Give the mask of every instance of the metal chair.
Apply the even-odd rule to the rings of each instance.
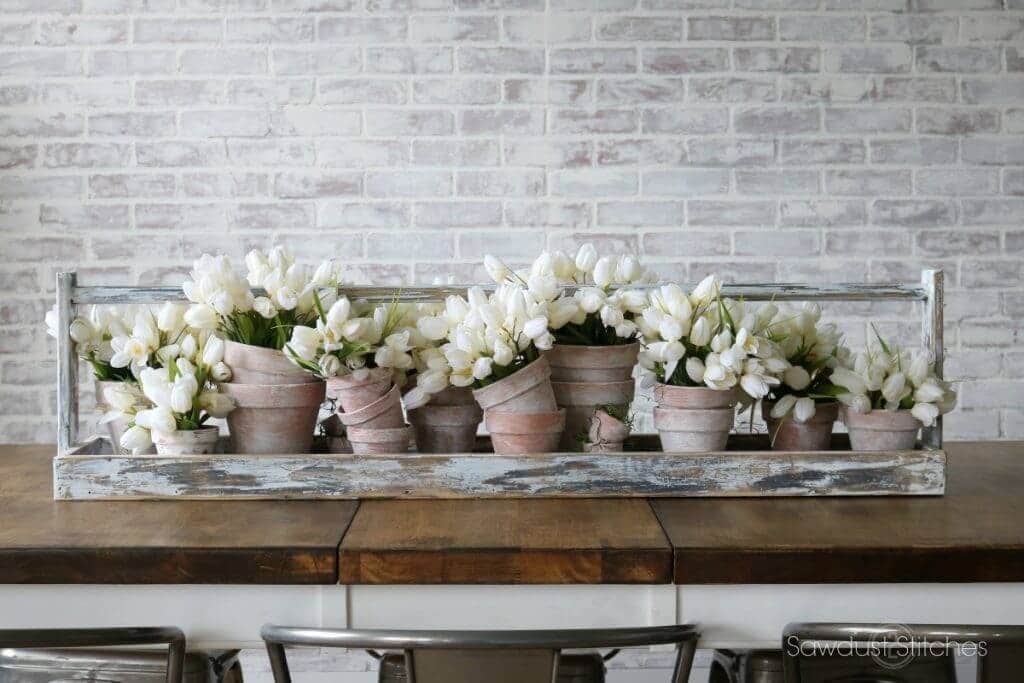
[[[675,644],[677,652],[671,683],[687,683],[699,634],[691,625],[613,629],[575,630],[443,631],[391,630],[333,630],[267,625],[260,631],[267,648],[275,683],[292,683],[285,652],[285,646],[362,649],[374,652],[384,650],[401,650],[404,659],[405,679],[409,683],[475,683],[483,680],[492,683],[558,683],[561,650],[637,647],[652,645]]]
[[[807,624],[799,623],[786,626],[782,643],[786,683],[825,683],[829,681],[855,683],[957,683],[954,656],[958,650],[964,654],[978,656],[978,683],[1018,683],[1024,675],[1024,626],[896,625],[832,623]],[[845,668],[826,671],[813,663],[818,657],[808,653],[832,653],[826,660],[840,664],[847,659]],[[843,656],[837,648],[846,647],[848,654],[855,645],[860,657]]]
[[[127,628],[0,630],[0,683],[48,683],[55,680],[98,680],[131,683],[201,683],[223,682],[241,683],[241,670],[237,660],[237,650],[217,654],[187,653],[185,637],[180,629],[172,627]],[[96,649],[98,648],[168,644],[166,656],[157,651]]]

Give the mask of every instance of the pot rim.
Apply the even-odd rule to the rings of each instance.
[[[263,374],[289,376],[315,376],[292,362],[282,349],[272,349],[225,339],[225,357],[224,361],[232,370],[236,367]],[[243,363],[239,363],[237,358],[234,364],[227,360],[228,356],[235,354],[254,357],[262,364],[267,366],[262,368]]]
[[[913,416],[909,409],[902,409],[895,411],[889,411],[885,409],[873,409],[867,413],[858,413],[847,408],[843,410],[842,419],[848,428],[872,431],[894,431],[898,432],[919,430],[923,425],[917,418]]]
[[[400,388],[393,383],[390,389],[374,401],[355,411],[348,412],[340,411],[336,413],[341,421],[348,427],[357,426],[381,415],[395,403],[401,408]]]
[[[192,430],[186,430],[178,429],[172,434],[154,433],[154,443],[181,443],[187,440],[202,442],[206,441],[215,442],[220,435],[220,431],[218,425],[202,425]],[[179,434],[192,435],[186,436],[178,437]]]
[[[561,408],[556,411],[550,412],[526,413],[517,413],[489,410],[484,412],[484,423],[488,432],[503,434],[529,434],[540,433],[547,434],[560,433],[564,431],[565,419],[565,409]],[[541,424],[528,427],[519,426],[515,424],[529,418],[539,418]]]
[[[227,382],[217,384],[219,390],[235,400],[236,408],[260,408],[264,409],[309,407],[314,405],[318,406],[323,403],[326,395],[326,384],[322,380],[315,382],[280,384],[242,384]]]
[[[359,443],[378,443],[399,442],[405,440],[408,444],[414,436],[414,432],[412,426],[407,426],[389,428],[357,427],[349,427],[347,431],[347,437],[350,442]]]
[[[504,378],[479,389],[473,389],[474,398],[486,411],[490,406],[507,402],[529,391],[546,380],[550,381],[551,370],[549,362],[545,355],[541,356]],[[505,396],[511,386],[515,386],[516,382],[523,382],[523,375],[532,375],[534,374],[540,375],[535,380],[519,388],[515,393]],[[496,396],[504,396],[499,401]]]
[[[393,371],[389,368],[375,367],[377,368],[363,368],[341,375],[336,375],[326,379],[327,384],[332,388],[338,388],[349,389],[383,382],[387,380],[393,382]],[[364,378],[359,380],[354,380],[354,376],[364,370],[367,372]]]
[[[713,408],[701,409],[679,408],[656,406],[653,411],[653,420],[655,427],[658,431],[677,432],[708,432],[725,430],[731,431],[734,425],[736,412],[734,408]],[[698,428],[683,429],[666,427],[664,421],[679,413],[687,413],[696,417],[701,416],[727,424],[717,428],[709,428],[702,425]]]

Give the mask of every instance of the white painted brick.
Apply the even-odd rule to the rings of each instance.
[[[385,48],[366,48],[365,70],[370,73],[438,74],[452,72],[454,62],[453,49],[449,47],[418,47],[406,48],[397,46]]]
[[[408,226],[411,221],[411,212],[408,205],[398,203],[382,202],[326,202],[321,204],[318,225],[325,227],[350,228],[396,228]]]
[[[956,100],[957,92],[955,79],[944,77],[884,77],[876,80],[873,92],[874,99],[890,102],[952,102]]]
[[[228,210],[228,223],[230,227],[245,230],[268,230],[313,228],[315,221],[315,210],[312,203],[300,202],[279,203],[245,203],[236,205]],[[295,241],[294,246],[298,246],[299,242]]]
[[[239,172],[196,172],[182,174],[182,191],[184,195],[192,197],[249,197],[269,194],[269,178],[266,174]]]
[[[549,69],[552,74],[572,74],[589,73],[614,74],[631,73],[637,71],[637,51],[633,48],[579,48],[550,50],[549,59]]]
[[[274,181],[274,191],[276,196],[289,199],[304,198],[326,198],[350,195],[357,196],[362,193],[362,172],[313,172],[303,171],[280,173],[276,175]]]
[[[879,199],[871,204],[870,212],[872,223],[885,226],[914,226],[927,227],[939,225],[951,225],[956,223],[957,217],[956,207],[954,203],[948,200],[940,199]]]
[[[0,169],[23,168],[30,168],[34,166],[38,153],[39,148],[35,145],[0,145]]]
[[[176,130],[175,116],[173,112],[113,112],[90,115],[88,119],[88,129],[91,136],[157,137],[166,136],[173,136]]]
[[[923,44],[932,43],[951,43],[956,41],[957,29],[957,17],[920,15],[882,15],[871,18],[869,38],[874,41],[893,41]]]
[[[912,138],[910,139],[883,139],[873,140],[869,142],[871,162],[887,164],[918,164],[925,165],[954,163],[957,153],[957,145],[955,140],[932,138]]]
[[[138,229],[152,229],[169,230],[222,229],[226,227],[224,206],[217,204],[188,204],[175,203],[171,204],[136,204],[135,209],[135,224]]]
[[[779,210],[780,224],[785,226],[804,227],[833,226],[857,226],[867,224],[867,213],[863,202],[858,200],[794,200],[781,200]]]
[[[770,102],[777,99],[775,80],[771,78],[759,77],[755,78],[715,77],[690,79],[687,100],[694,102],[736,102],[740,103],[751,102]]]
[[[222,82],[206,80],[148,80],[137,82],[135,88],[136,103],[140,105],[167,106],[191,106],[220,103],[223,99],[224,86]]]
[[[40,22],[38,44],[51,46],[115,44],[128,42],[129,30],[128,20],[121,19],[69,20],[68,19]]]
[[[333,108],[327,108],[320,106],[290,106],[273,112],[271,116],[271,131],[276,136],[352,136],[360,134],[362,124],[360,112],[356,110]],[[358,146],[358,141],[353,141],[354,145]]]
[[[598,165],[607,166],[640,164],[645,165],[678,165],[687,163],[687,156],[683,141],[663,138],[652,138],[648,139],[615,139],[598,141],[596,148],[596,161]]]
[[[587,228],[590,223],[590,209],[588,204],[571,202],[508,202],[505,206],[505,224],[511,226],[557,228]]]
[[[318,20],[317,27],[317,37],[320,42],[365,43],[400,42],[406,39],[408,32],[407,18],[403,16],[391,16],[387,17],[323,17]]]
[[[317,157],[321,165],[353,168],[358,169],[379,166],[399,166],[409,163],[410,155],[408,143],[393,140],[333,139],[320,139],[316,145]]]
[[[942,195],[967,195],[992,194],[996,193],[998,188],[998,176],[994,171],[985,169],[938,169],[919,171],[915,175],[915,186],[918,194]]]
[[[863,163],[866,157],[865,145],[862,140],[838,138],[826,139],[798,139],[781,140],[780,162],[788,164],[812,165],[817,164],[852,164]]]
[[[683,79],[673,78],[631,78],[600,79],[597,83],[596,95],[598,102],[621,105],[634,104],[679,102],[683,100],[685,91]]]
[[[503,98],[505,102],[519,104],[570,104],[582,101],[588,101],[592,90],[590,82],[585,80],[559,79],[551,79],[545,78],[536,80],[522,79],[511,79],[503,81]]]
[[[471,109],[460,112],[459,128],[462,134],[470,136],[503,134],[508,135],[538,135],[544,133],[544,116],[542,111],[530,109]]]
[[[675,108],[647,109],[642,111],[641,129],[643,133],[705,134],[722,133],[728,130],[728,110],[719,108]]]
[[[215,19],[191,19],[162,17],[154,18],[135,19],[133,29],[133,38],[135,43],[181,43],[204,42],[219,42],[223,36],[223,23]]]
[[[871,93],[869,80],[859,76],[833,76],[800,76],[783,79],[780,86],[780,100],[787,102],[802,103],[855,103],[867,101]]]
[[[314,162],[315,156],[313,147],[307,143],[284,140],[256,140],[239,139],[227,141],[227,157],[233,164],[245,166],[311,166]]]
[[[695,137],[687,141],[687,158],[691,164],[705,166],[759,166],[771,164],[775,155],[775,146],[771,140],[741,139],[718,139],[707,137]]]
[[[329,78],[321,78],[319,85],[319,101],[334,104],[404,104],[408,98],[406,82],[400,80],[343,78],[339,79]]]
[[[913,60],[913,55],[909,46],[901,44],[885,44],[883,45],[834,47],[827,49],[823,63],[826,71],[850,73],[898,73],[910,71]]]
[[[412,148],[412,162],[417,165],[440,166],[496,166],[500,164],[500,149],[497,140],[488,139],[476,140],[448,139],[426,139],[424,140],[414,140]],[[387,165],[396,165],[394,162]]]
[[[638,132],[639,120],[638,112],[618,109],[596,109],[592,110],[574,109],[560,109],[552,112],[551,132],[555,134],[568,134],[572,135],[593,134],[617,134]]]
[[[414,171],[370,171],[366,177],[366,191],[369,196],[376,197],[416,197],[447,196],[452,194],[453,186],[452,174],[446,171],[434,171],[416,170]]]
[[[22,50],[20,51],[0,51],[0,73],[7,77],[15,76],[28,77],[59,76],[73,76],[80,75],[83,70],[82,54],[78,51],[62,50]]]
[[[812,108],[772,107],[760,108],[737,108],[734,112],[733,126],[738,133],[758,134],[774,134],[781,135],[817,132],[820,128],[820,112]]]
[[[1,175],[0,180],[0,199],[55,198],[74,198],[82,196],[83,178],[76,176],[59,175],[51,176],[27,176]]]
[[[825,130],[834,133],[885,133],[910,132],[912,115],[910,109],[893,108],[843,107],[841,108],[826,108],[825,113]]]
[[[269,131],[269,114],[264,111],[232,110],[211,110],[207,111],[186,111],[181,114],[180,123],[182,133],[190,137],[210,138],[231,136],[244,137],[264,137]]]
[[[964,224],[983,225],[1003,224],[1018,226],[1024,221],[1024,199],[1015,198],[1011,199],[996,199],[966,199],[962,201],[963,220]]]
[[[125,174],[114,174],[91,175],[88,180],[89,196],[99,198],[152,197],[169,197],[174,195],[176,183],[174,175],[161,173],[151,174],[143,174],[139,173]]]
[[[722,231],[702,231],[687,229],[681,230],[677,229],[670,232],[646,232],[642,237],[642,250],[645,255],[657,257],[682,257],[689,258],[705,256],[715,256],[728,255],[731,251],[731,242],[728,234]]]
[[[539,17],[535,15],[507,16],[503,19],[504,34],[511,43],[555,43],[588,42],[592,33],[590,17],[576,14],[546,14]]]
[[[993,137],[972,137],[963,139],[961,150],[963,161],[967,163],[985,165],[1019,165],[1024,164],[1024,140]]]
[[[688,225],[695,226],[769,226],[776,224],[776,202],[772,200],[690,200],[687,204]]]
[[[104,81],[69,81],[43,84],[39,91],[39,101],[44,104],[51,105],[78,107],[128,107],[131,103],[131,82],[127,80]]]
[[[352,73],[360,70],[362,62],[359,49],[354,47],[332,47],[288,48],[272,48],[271,55],[274,73],[282,75],[308,75]]]
[[[644,48],[641,52],[643,65],[642,70],[649,73],[662,74],[679,74],[699,72],[706,72],[727,71],[729,67],[729,54],[727,49],[721,48]]]
[[[591,147],[589,143],[584,141],[562,141],[543,139],[520,139],[507,141],[505,147],[505,161],[508,165],[517,166],[536,166],[561,168],[591,165],[592,160]]]
[[[254,49],[218,48],[216,49],[191,49],[183,50],[180,57],[180,72],[187,74],[263,74],[267,72],[267,53],[265,49]]]
[[[544,234],[539,231],[519,229],[514,231],[470,231],[458,233],[459,253],[464,258],[473,258],[479,260],[486,254],[490,254],[509,259],[521,259],[526,260],[536,255],[536,245],[544,243]]]
[[[682,39],[683,33],[683,21],[681,17],[617,17],[598,19],[596,27],[596,36],[598,40],[605,41],[629,42],[648,41],[677,41]]]
[[[722,40],[727,41],[750,40],[772,40],[775,36],[775,21],[770,17],[742,17],[722,16],[720,17],[691,17],[687,19],[687,35],[690,40]]]
[[[819,232],[810,230],[800,230],[772,229],[770,230],[736,231],[734,235],[735,246],[734,253],[740,256],[749,256],[768,255],[801,258],[817,256],[821,248],[821,242]]]
[[[911,175],[910,171],[894,170],[830,170],[825,172],[825,183],[826,191],[833,194],[844,195],[888,196],[910,194],[911,190]]]
[[[622,201],[599,203],[597,209],[597,224],[603,227],[626,227],[681,226],[686,222],[684,202],[672,201]]]
[[[237,79],[229,81],[227,85],[227,103],[235,105],[286,105],[310,103],[314,97],[314,79]],[[272,129],[274,121],[278,118],[278,111],[271,111]],[[356,121],[355,129],[359,129],[359,122]]]
[[[901,231],[885,230],[859,230],[855,231],[843,230],[828,230],[825,234],[825,252],[830,255],[837,256],[857,256],[868,257],[880,254],[891,256],[910,253],[912,242],[910,234]]]
[[[450,111],[438,110],[405,110],[378,110],[367,113],[367,133],[376,136],[430,135],[446,135],[454,132],[454,116]]]
[[[980,104],[1015,104],[1024,103],[1024,78],[974,78],[966,77],[961,80],[961,93],[962,99],[965,103]]]
[[[410,21],[410,39],[415,42],[431,43],[436,42],[452,42],[497,41],[499,36],[499,26],[497,17],[478,16],[413,16]]]
[[[681,196],[686,197],[701,196],[711,194],[723,194],[728,191],[730,183],[730,175],[727,169],[679,169],[681,170],[650,171],[643,173],[643,195]]]
[[[544,170],[511,170],[461,171],[456,174],[456,194],[461,196],[508,197],[530,197],[543,195],[545,190],[545,175]]]
[[[789,169],[771,170],[751,170],[745,169],[735,171],[737,193],[747,195],[797,195],[816,194],[820,192],[819,172],[810,170]]]
[[[456,227],[473,227],[499,225],[502,221],[502,207],[500,202],[492,201],[460,201],[458,202],[419,202],[414,205],[414,224],[419,227],[443,228]]]
[[[866,27],[866,22],[864,16],[843,16],[815,15],[808,14],[793,16],[779,16],[779,39],[786,41],[815,42],[836,43],[834,42],[855,42],[864,38]],[[883,21],[889,17],[881,17],[876,20]]]
[[[638,187],[638,181],[636,172],[607,169],[574,169],[558,171],[551,174],[551,195],[556,196],[579,197],[595,197],[599,198],[615,196],[636,195]]]
[[[471,105],[496,104],[501,100],[501,83],[494,80],[477,79],[463,80],[432,79],[413,82],[413,102],[427,104]]]
[[[93,205],[77,203],[78,204],[43,204],[40,208],[40,223],[45,226],[79,232],[94,230],[121,230],[129,228],[131,224],[131,213],[128,205]]]
[[[371,259],[428,260],[440,260],[449,259],[454,256],[454,240],[451,236],[440,234],[436,231],[421,232],[403,230],[389,233],[372,233],[366,236],[367,257]]]
[[[784,48],[766,47],[746,47],[733,49],[733,58],[736,69],[742,71],[797,73],[816,72],[820,70],[821,58],[821,52],[819,48],[805,47],[788,47]]]
[[[226,39],[230,42],[259,43],[299,43],[312,41],[314,36],[314,26],[312,18],[290,18],[249,17],[245,18],[228,18],[226,26]],[[321,35],[321,40],[330,40],[325,38]]]
[[[55,113],[40,112],[33,113],[0,113],[0,137],[7,138],[46,137],[68,137],[80,135],[84,130],[84,123],[82,115],[59,112]]]
[[[543,49],[502,47],[486,48],[473,48],[459,47],[457,58],[460,71],[466,73],[484,73],[491,74],[514,73],[543,73],[545,59]]]
[[[94,50],[90,57],[87,70],[90,75],[101,76],[144,75],[168,75],[174,73],[176,69],[176,57],[173,49],[154,49],[108,50]]]
[[[1000,71],[1002,66],[1001,51],[994,48],[972,47],[921,46],[916,49],[916,66],[919,71],[932,72],[984,73]]]
[[[42,162],[43,166],[51,168],[59,168],[78,167],[82,168],[103,167],[122,167],[128,165],[131,157],[131,147],[125,144],[113,143],[54,143],[44,146]]]
[[[136,146],[136,155],[139,166],[162,167],[187,166],[191,167],[200,166],[215,166],[223,164],[226,159],[224,142],[211,140],[195,141],[165,140],[164,141],[139,143]]]

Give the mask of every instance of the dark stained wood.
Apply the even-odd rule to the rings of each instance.
[[[679,584],[881,582],[943,582],[1024,581],[1024,442],[946,443],[949,471],[946,496],[933,498],[839,499],[745,499],[719,500],[685,499],[651,501],[674,547],[674,581]]]
[[[668,583],[671,576],[671,549],[647,501],[624,499],[581,499],[573,500],[490,500],[364,501],[339,549],[340,582],[348,584],[463,584],[518,583],[525,584]]]
[[[0,446],[0,583],[190,583],[329,584],[337,582],[337,547],[359,503],[349,501],[115,502],[55,502],[52,498],[52,462],[55,446]]]

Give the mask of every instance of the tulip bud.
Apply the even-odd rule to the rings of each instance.
[[[596,250],[592,244],[587,243],[581,246],[578,251],[575,258],[575,265],[577,269],[586,274],[591,273],[596,265],[598,258]]]
[[[523,332],[525,336],[531,339],[535,339],[546,333],[548,329],[548,321],[546,317],[542,316],[538,316],[527,321],[523,327]]]
[[[607,288],[612,282],[614,277],[615,265],[611,258],[606,256],[598,259],[594,266],[593,273],[594,282],[598,287]]]
[[[230,381],[232,377],[232,373],[229,366],[224,362],[220,362],[211,367],[210,375],[213,380],[217,382],[226,382]]]
[[[188,308],[184,315],[184,319],[185,323],[192,327],[203,330],[216,330],[219,324],[219,316],[216,310],[211,306],[207,304],[194,304]]]
[[[207,341],[203,349],[202,358],[203,366],[211,367],[222,361],[224,356],[225,344],[223,340],[218,337],[210,336]]]
[[[689,340],[692,345],[698,347],[704,347],[710,342],[712,329],[710,321],[704,316],[700,316],[693,325],[690,332]]]
[[[134,425],[124,432],[119,440],[119,444],[123,449],[131,451],[133,454],[137,454],[146,449],[153,444],[149,430],[140,426]]]
[[[212,391],[201,393],[198,400],[201,408],[209,415],[214,418],[224,418],[232,411],[235,406],[232,398],[223,394]]]
[[[159,330],[166,332],[172,332],[182,325],[182,317],[184,312],[181,306],[172,302],[166,302],[159,310],[157,318],[157,326]]]
[[[266,297],[256,297],[253,302],[253,308],[259,315],[265,319],[272,319],[277,315],[277,311],[272,301]]]
[[[807,370],[800,366],[792,366],[783,372],[783,380],[788,386],[797,391],[805,389],[810,383],[811,378]]]
[[[71,323],[69,329],[69,335],[76,344],[85,344],[92,340],[93,333],[93,329],[90,323],[82,318],[75,318]]]
[[[794,409],[794,419],[799,423],[804,423],[813,418],[816,413],[816,405],[813,399],[806,397],[801,397],[796,402]]]
[[[491,375],[493,362],[491,358],[485,357],[480,357],[472,364],[472,377],[477,380],[482,380]]]
[[[691,381],[698,383],[703,383],[705,372],[705,366],[702,360],[692,356],[686,359],[685,368],[686,372]]]
[[[510,270],[506,264],[499,259],[491,255],[485,255],[484,260],[484,265],[485,269],[494,282],[500,284],[505,282],[510,277]]]

